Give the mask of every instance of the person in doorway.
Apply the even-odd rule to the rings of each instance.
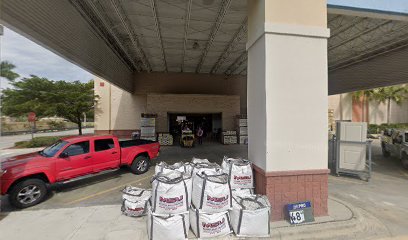
[[[204,132],[201,126],[200,126],[197,131],[197,134],[198,142],[201,146],[202,145],[202,141],[204,133]]]
[[[183,128],[183,131],[191,131],[187,124],[185,124]]]

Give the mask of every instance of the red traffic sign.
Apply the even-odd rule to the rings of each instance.
[[[34,122],[36,120],[36,116],[35,112],[29,112],[28,115],[28,121],[30,122]]]

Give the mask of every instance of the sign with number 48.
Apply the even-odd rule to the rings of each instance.
[[[304,211],[302,210],[298,210],[300,211],[296,211],[290,212],[290,223],[292,224],[296,224],[303,223],[305,220]]]
[[[305,201],[303,202],[291,203],[287,205],[286,206],[288,219],[291,224],[299,224],[308,222],[312,222],[314,221],[313,210],[312,205],[310,201]]]

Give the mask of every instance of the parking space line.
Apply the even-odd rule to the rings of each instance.
[[[153,176],[148,176],[131,182],[129,182],[125,184],[102,191],[88,196],[74,200],[67,203],[64,204],[66,205],[70,205],[84,201],[98,196],[104,194],[118,189],[123,188],[133,183],[136,183],[141,181],[152,177]]]

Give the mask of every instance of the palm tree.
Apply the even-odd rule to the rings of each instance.
[[[353,92],[352,95],[353,99],[359,101],[361,100],[362,102],[362,114],[361,119],[363,122],[367,119],[365,119],[366,115],[366,111],[368,111],[368,102],[373,99],[375,94],[375,90],[371,89],[369,90],[362,90]],[[368,122],[368,119],[367,120]]]
[[[393,101],[399,105],[402,104],[403,101],[408,98],[408,88],[405,86],[398,85],[400,86],[396,86],[384,87],[375,89],[373,96],[374,99],[382,103],[387,103],[387,124],[391,123],[390,122],[390,110],[391,102]]]
[[[13,81],[20,76],[16,73],[12,70],[16,67],[13,64],[7,61],[2,61],[0,64],[0,77],[3,77],[11,81]]]

